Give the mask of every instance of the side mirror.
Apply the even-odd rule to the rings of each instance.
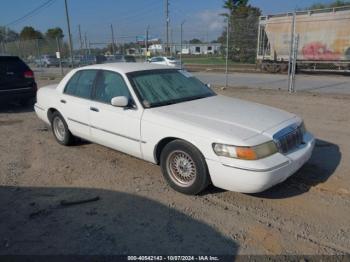
[[[127,107],[129,103],[129,99],[127,97],[123,96],[117,96],[119,97],[115,97],[111,99],[111,105],[117,107]]]
[[[205,85],[209,88],[211,88],[211,84],[209,83],[208,83]]]

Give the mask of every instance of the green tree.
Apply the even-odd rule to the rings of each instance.
[[[39,39],[43,39],[43,36],[41,32],[34,29],[33,27],[29,26],[25,26],[21,31],[19,36],[21,40],[28,40]]]
[[[243,6],[247,6],[248,2],[248,0],[226,0],[224,3],[224,4],[223,8],[227,9],[230,13],[231,14],[239,7]]]
[[[4,41],[10,42],[18,40],[19,36],[20,35],[16,32],[8,28],[6,28],[2,26],[0,26],[0,42],[6,42]]]
[[[49,28],[46,32],[45,34],[46,38],[51,39],[55,39],[57,38],[62,39],[64,36],[63,31],[60,27],[57,27],[53,28]]]
[[[248,4],[248,0],[226,0],[224,3],[224,8],[228,9],[228,13],[222,15],[226,16],[229,20],[230,25],[229,36],[230,34],[229,43],[229,55],[231,60],[239,62],[248,63],[255,63],[257,41],[258,29],[259,17],[261,14],[261,10]],[[225,47],[226,43],[226,29],[218,39]]]
[[[203,42],[199,39],[195,38],[191,40],[188,42],[191,44],[200,44]]]
[[[330,8],[337,7],[346,6],[350,5],[350,1],[338,0],[336,0],[330,3],[325,4],[321,3],[316,3],[312,5],[308,8],[306,8],[310,10],[319,9]]]

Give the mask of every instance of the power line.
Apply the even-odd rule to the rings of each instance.
[[[5,27],[8,27],[12,25],[15,25],[31,17],[32,17],[37,14],[42,10],[52,5],[56,0],[48,0],[39,6],[34,9],[23,16],[5,25]]]

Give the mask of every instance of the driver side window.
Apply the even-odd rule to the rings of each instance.
[[[113,72],[107,71],[101,71],[97,79],[95,88],[96,88],[94,99],[96,101],[105,103],[110,104],[113,97],[124,96],[128,98],[130,102],[132,99],[129,90],[125,82],[122,77],[118,74]]]

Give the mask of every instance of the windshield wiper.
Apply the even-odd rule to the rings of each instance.
[[[191,101],[200,99],[208,97],[214,96],[214,94],[207,94],[205,95],[195,96],[186,98],[176,99],[171,100],[163,102],[152,104],[151,103],[150,108],[163,106],[170,105],[183,102]]]

